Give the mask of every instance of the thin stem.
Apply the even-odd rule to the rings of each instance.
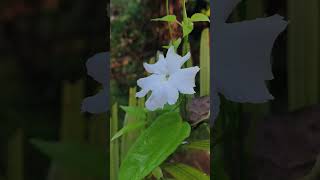
[[[182,24],[177,20],[176,19],[176,23],[180,25],[182,28]]]
[[[185,3],[186,4],[185,0],[182,0],[183,5],[182,3],[183,9],[183,20],[187,19],[187,14],[186,7]]]

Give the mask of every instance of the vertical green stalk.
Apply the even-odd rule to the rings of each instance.
[[[206,96],[210,95],[210,57],[209,38],[209,29],[207,28],[203,30],[201,35],[200,50],[200,92],[200,96]]]
[[[86,129],[86,122],[83,116],[79,111],[79,105],[82,101],[84,96],[83,87],[83,82],[84,81],[80,80],[74,83],[65,82],[63,83],[62,96],[62,121],[61,125],[60,136],[62,141],[71,141],[80,143],[85,141]]]
[[[62,106],[61,104],[62,110],[60,137],[61,141],[66,142],[70,142],[83,143],[87,140],[85,139],[86,133],[86,122],[83,116],[79,111],[79,105],[82,101],[84,96],[84,88],[83,80],[80,80],[74,83],[67,82],[63,82],[62,89]],[[56,164],[52,166],[56,166],[57,168],[56,172],[54,176],[58,179],[64,180],[75,179],[83,180],[87,178],[74,173],[67,171],[61,167]]]
[[[23,180],[24,178],[24,158],[23,151],[24,135],[23,130],[20,128],[19,127],[9,140],[8,143],[8,154],[7,159],[8,157],[7,172],[7,179],[10,180]]]
[[[120,153],[119,148],[119,143],[118,139],[115,140],[111,142],[110,143],[110,179],[115,180],[116,180],[118,176],[120,160],[119,153]],[[116,102],[112,107],[111,111],[110,126],[110,137],[114,137],[113,136],[118,130],[118,105]]]
[[[137,131],[131,132],[122,136],[121,141],[121,159],[123,160],[125,156],[129,149],[135,141],[138,136],[139,136],[140,132],[138,129]],[[137,100],[135,96],[136,92],[136,87],[129,89],[129,106],[133,106],[133,107],[137,106]],[[136,119],[132,117],[129,117],[126,113],[124,121],[124,125],[129,125],[127,124],[135,123]]]
[[[182,0],[183,14],[183,18],[184,20],[188,18],[186,8],[186,4],[185,0]]]
[[[288,41],[288,98],[289,110],[297,109],[310,104],[318,103],[320,90],[319,89],[319,66],[320,68],[319,59],[319,1],[315,0],[312,0],[305,3],[301,1],[288,1],[289,3],[288,9],[290,22],[290,27],[288,33],[289,40]],[[302,34],[305,36],[297,36],[297,34]]]

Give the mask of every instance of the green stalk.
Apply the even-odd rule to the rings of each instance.
[[[118,139],[114,140],[115,141],[110,142],[110,179],[116,180],[118,176],[120,159],[119,154],[119,144]],[[110,137],[114,137],[113,136],[118,130],[118,106],[116,102],[112,107],[111,111],[110,126]]]
[[[85,139],[86,133],[86,128],[87,124],[83,116],[79,111],[79,105],[82,101],[84,97],[84,83],[82,79],[74,83],[71,83],[67,81],[63,82],[62,95],[62,113],[61,122],[60,137],[61,141],[66,142],[70,142],[83,143],[87,140]],[[77,179],[82,180],[87,178],[83,177],[75,173],[67,171],[61,167],[56,164],[52,164],[52,168],[57,167],[57,168],[53,176],[58,179],[65,180],[73,179]]]
[[[183,19],[187,19],[188,18],[186,9],[186,5],[184,4],[186,4],[185,0],[182,0],[183,4],[182,2],[183,12]]]
[[[134,132],[131,132],[122,136],[121,143],[121,159],[123,160],[126,154],[130,148],[133,143],[134,143],[136,138],[139,136],[140,132],[140,130],[138,130]],[[129,106],[137,106],[137,98],[135,97],[136,91],[136,87],[129,89]],[[129,125],[127,124],[135,123],[136,119],[131,117],[129,117],[126,113],[124,121],[124,125]]]
[[[210,94],[210,57],[209,38],[209,30],[208,28],[203,30],[201,35],[200,50],[200,92],[200,96],[209,96]]]
[[[180,110],[183,118],[187,118],[187,113],[186,109],[188,101],[193,97],[191,96],[190,96],[184,95],[186,96],[182,96],[182,101]],[[189,37],[188,35],[184,37],[183,40],[182,54],[183,56],[190,52],[190,46],[188,38]],[[187,20],[187,13],[185,4],[185,0],[182,0],[182,4],[183,10],[182,8],[183,17],[183,21]],[[192,59],[191,57],[190,60],[187,61],[186,65],[183,66],[187,67],[191,67],[193,66]]]

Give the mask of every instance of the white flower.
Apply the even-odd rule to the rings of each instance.
[[[144,97],[149,91],[153,91],[151,95],[148,99],[145,104],[147,109],[152,111],[162,107],[167,103],[171,105],[175,104],[177,101],[179,96],[179,92],[183,94],[194,94],[195,92],[193,88],[195,87],[195,77],[197,73],[200,69],[198,66],[187,68],[181,69],[182,65],[190,58],[190,53],[189,53],[182,57],[175,53],[173,45],[168,50],[166,57],[161,54],[159,56],[159,60],[154,64],[150,64],[144,63],[144,67],[151,75],[145,78],[142,78],[137,81],[138,86],[141,87],[141,91],[136,93],[136,97]]]

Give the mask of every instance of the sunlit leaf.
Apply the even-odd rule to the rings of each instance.
[[[190,133],[190,126],[187,122],[183,122],[178,112],[169,112],[159,116],[151,125],[151,126],[144,131],[142,133],[136,141],[132,146],[128,152],[121,165],[119,175],[119,180],[141,180],[150,173],[164,161],[171,154],[175,151],[178,146],[182,143],[184,139],[188,137]]]
[[[204,14],[200,13],[196,13],[192,15],[190,19],[191,19],[192,22],[196,22],[205,21],[210,22],[209,17]]]
[[[160,21],[171,22],[175,22],[176,20],[176,16],[174,15],[166,15],[166,16],[159,18],[152,19],[152,21]]]
[[[192,32],[194,25],[193,27],[193,23],[190,19],[190,18],[187,19],[182,22],[183,33],[183,37],[187,36],[188,35]]]

